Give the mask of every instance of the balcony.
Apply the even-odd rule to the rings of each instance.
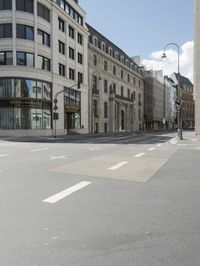
[[[99,90],[94,88],[92,90],[92,94],[95,95],[99,95]]]
[[[115,99],[119,99],[119,100],[128,102],[133,104],[133,98],[127,97],[126,97],[119,95],[115,94]]]

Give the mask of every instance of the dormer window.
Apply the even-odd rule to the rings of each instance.
[[[102,43],[102,49],[105,53],[106,50],[106,46],[105,43]]]
[[[96,46],[97,48],[98,44],[98,40],[95,36],[93,39],[93,43],[95,47]]]

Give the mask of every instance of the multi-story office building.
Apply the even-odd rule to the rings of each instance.
[[[176,89],[173,85],[172,79],[167,76],[164,76],[164,117],[163,121],[164,129],[166,129],[170,130],[175,129],[176,125],[176,102]]]
[[[195,17],[194,26],[195,24],[194,33],[194,86],[195,106],[195,130],[196,134],[200,135],[200,0],[196,0],[193,2],[195,2],[194,11]]]
[[[194,111],[195,113],[193,94],[193,85],[189,79],[184,76],[181,75],[176,73],[173,73],[172,78],[174,80],[175,84],[179,83],[180,95],[180,99],[181,115],[182,127],[185,128],[194,127]]]
[[[175,128],[176,116],[176,110],[175,106],[176,96],[176,89],[172,86],[171,79],[166,76],[163,76],[163,70],[156,71],[152,71],[148,70],[150,71],[145,71],[145,80],[144,99],[145,112],[144,110],[145,128],[147,130],[156,130],[165,129],[167,130]]]
[[[145,71],[145,78],[144,101],[145,109],[144,113],[145,125],[145,129],[147,130],[158,129],[162,129],[163,127],[165,116],[165,96],[164,83],[164,79],[162,73],[162,71]]]
[[[89,117],[90,133],[101,132],[137,131],[143,129],[143,112],[144,104],[143,106],[144,85],[142,73],[143,73],[143,69],[141,68],[118,47],[105,37],[89,25],[87,25],[90,33],[89,44],[89,54],[88,58],[89,64]]]
[[[88,32],[85,22],[85,13],[78,4],[78,0],[2,0],[0,2],[0,118],[0,134],[41,134],[43,135],[52,134],[53,130],[53,110],[54,106],[53,101],[57,94],[65,89],[65,92],[57,95],[57,111],[59,114],[59,120],[57,120],[57,133],[62,134],[69,130],[76,130],[80,132],[88,132],[88,62],[87,58],[88,50]],[[80,90],[76,85],[79,82],[82,82]]]

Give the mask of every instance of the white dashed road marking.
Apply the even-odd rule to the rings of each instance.
[[[115,170],[129,163],[127,161],[123,161],[107,169],[110,170]]]
[[[47,150],[50,148],[41,148],[39,149],[34,149],[29,152],[34,152]]]
[[[60,159],[67,160],[68,158],[64,155],[60,155],[62,156],[50,156],[50,160],[55,160]]]
[[[158,144],[155,146],[160,147],[162,146],[162,144]]]
[[[145,155],[145,153],[140,153],[136,155],[133,157],[137,158],[141,157]]]
[[[149,148],[148,151],[152,151],[155,150],[155,147],[151,147],[153,148]]]
[[[75,192],[89,185],[90,184],[92,183],[90,182],[85,181],[81,182],[65,190],[50,197],[44,200],[43,201],[43,202],[48,203],[54,204],[55,203],[70,195]]]
[[[6,154],[0,154],[0,157],[8,157],[10,155]]]

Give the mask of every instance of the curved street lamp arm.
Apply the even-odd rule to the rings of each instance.
[[[168,46],[172,45],[176,46],[177,50],[178,60],[178,76],[180,73],[180,48],[178,44],[171,42],[173,43],[168,43],[164,48],[163,50],[163,54],[165,54],[165,51]]]

